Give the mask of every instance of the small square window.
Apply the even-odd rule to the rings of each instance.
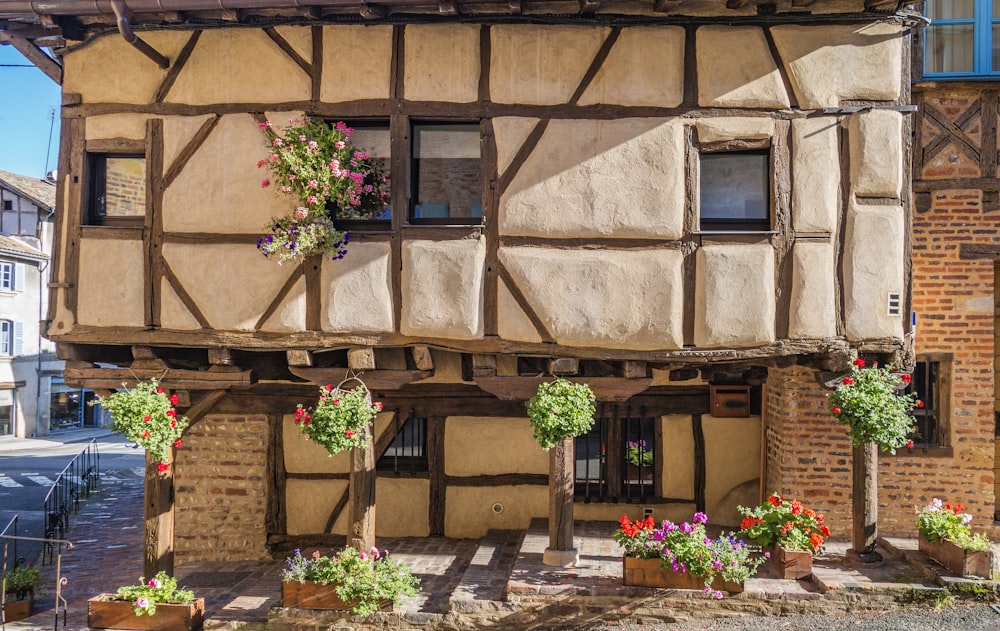
[[[626,418],[596,417],[590,431],[575,438],[575,496],[589,500],[601,500],[636,499],[652,497],[655,493],[656,462],[655,417],[630,417]],[[620,486],[615,488],[609,485],[609,479],[620,479]],[[608,445],[615,445],[617,449],[610,449]]]
[[[481,224],[483,211],[483,182],[481,158],[481,136],[478,123],[422,123],[413,125],[412,142],[412,185],[410,221],[415,224]]]
[[[90,155],[90,193],[89,222],[94,225],[105,225],[122,224],[131,225],[143,223],[146,211],[146,166],[144,157],[136,156],[94,154]]]
[[[14,291],[16,288],[16,264],[11,262],[0,262],[0,290],[9,291]]]
[[[392,472],[398,474],[411,473],[424,473],[428,471],[428,461],[426,449],[426,430],[427,422],[426,418],[413,417],[405,421],[401,427],[397,427],[394,439],[389,447],[376,463],[376,471]]]
[[[700,230],[705,231],[765,231],[770,229],[770,173],[768,152],[742,152],[701,153],[700,158]]]
[[[2,200],[2,207],[0,207],[0,210],[6,211],[10,211],[13,210],[13,200],[6,199],[8,200]]]
[[[390,189],[391,152],[390,131],[387,122],[364,122],[345,121],[348,126],[353,129],[350,139],[352,146],[369,154],[370,159],[376,160],[381,171],[378,175],[380,182],[365,181],[365,185],[374,187],[375,192],[382,191],[387,193]],[[338,206],[332,207],[331,212],[336,225],[340,228],[347,228],[355,230],[374,229],[386,229],[387,224],[391,219],[392,211],[389,203],[385,203],[377,213],[362,213],[352,208],[343,209]]]

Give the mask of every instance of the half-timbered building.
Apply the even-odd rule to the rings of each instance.
[[[844,539],[850,531],[851,445],[825,405],[827,387],[856,354],[904,365],[910,348],[910,19],[893,0],[610,0],[490,2],[303,0],[5,2],[0,9],[2,36],[32,54],[33,43],[56,46],[56,59],[34,57],[63,87],[57,238],[47,329],[67,364],[66,381],[105,391],[151,377],[179,392],[191,424],[169,476],[150,474],[147,491],[160,516],[149,527],[179,560],[260,558],[282,543],[343,540],[354,506],[349,455],[330,456],[295,430],[294,407],[315,398],[317,387],[358,373],[385,408],[376,421],[373,457],[352,467],[375,471],[378,535],[477,537],[492,529],[521,529],[549,512],[550,458],[533,442],[524,404],[541,381],[560,375],[591,384],[598,400],[594,429],[575,441],[573,507],[576,519],[615,520],[623,513],[682,519],[701,509],[716,524],[736,524],[737,510],[775,489],[806,498]],[[290,199],[261,186],[256,162],[268,154],[258,123],[304,115],[353,124],[391,172],[391,213],[352,227],[347,257],[280,265],[261,256],[254,244],[271,217],[292,212]],[[627,446],[642,441],[652,457],[630,463]],[[911,507],[887,506],[889,523]]]

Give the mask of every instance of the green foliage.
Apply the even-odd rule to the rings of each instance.
[[[956,600],[952,594],[946,590],[938,594],[933,605],[933,609],[935,612],[939,612],[946,608],[950,608],[956,605]]]
[[[177,589],[177,580],[161,570],[153,579],[140,578],[139,584],[135,585],[119,587],[116,593],[116,599],[131,601],[133,610],[137,616],[155,614],[157,605],[166,603],[175,604],[187,604],[196,599],[192,591],[184,589]]]
[[[40,577],[40,570],[30,567],[16,567],[3,575],[4,589],[5,593],[16,600],[23,600],[27,598],[33,590]]]
[[[953,505],[949,502],[945,502],[935,497],[931,502],[918,512],[916,524],[919,532],[928,541],[933,542],[944,539],[966,550],[977,551],[985,551],[990,549],[990,543],[986,536],[980,533],[973,534],[969,526],[973,518],[971,514],[960,512],[964,509],[961,503]]]
[[[634,466],[652,466],[654,457],[652,451],[646,448],[646,440],[640,440],[638,441],[627,441],[625,449],[625,455],[627,463]]]
[[[528,411],[532,426],[534,439],[545,449],[553,447],[568,437],[582,435],[592,427],[596,410],[593,404],[595,397],[589,385],[573,383],[564,379],[558,379],[553,382],[543,383],[539,385],[536,395],[529,400]]]
[[[303,557],[300,550],[296,549],[293,557],[286,559],[286,565],[281,575],[282,581],[312,581],[323,585],[334,584],[339,597],[346,603],[353,603],[350,611],[357,615],[370,615],[379,610],[385,601],[399,602],[403,597],[417,595],[420,582],[403,563],[390,558],[387,551],[381,551],[374,546],[366,554],[349,547],[332,557],[323,556],[317,551],[309,558]]]
[[[181,434],[188,424],[187,417],[178,417],[174,405],[178,404],[176,394],[168,396],[164,389],[159,386],[156,379],[146,382],[139,382],[134,389],[116,392],[106,397],[98,397],[97,402],[110,413],[113,419],[112,429],[125,435],[128,440],[139,445],[160,462],[159,468],[162,472],[168,468],[171,447],[181,447]]]
[[[724,597],[721,591],[713,591],[710,586],[717,574],[727,581],[742,582],[754,576],[759,566],[765,560],[759,547],[748,545],[731,532],[714,539],[707,537],[706,530],[707,516],[699,511],[693,516],[692,521],[678,524],[666,520],[657,528],[652,517],[633,522],[624,514],[621,519],[619,529],[611,536],[624,550],[626,556],[647,559],[660,559],[663,566],[677,572],[687,572],[705,579],[705,592],[718,599]]]
[[[914,429],[910,409],[924,405],[913,394],[901,395],[896,390],[910,381],[907,374],[902,379],[892,374],[890,368],[877,366],[866,368],[863,360],[859,359],[854,362],[851,376],[845,377],[838,389],[828,395],[831,406],[831,413],[843,424],[849,427],[848,433],[855,447],[874,442],[884,451],[892,451],[908,445],[908,437]]]
[[[281,262],[316,254],[327,253],[337,260],[345,255],[348,235],[335,229],[328,213],[328,205],[337,206],[340,217],[346,219],[372,219],[382,212],[389,199],[388,178],[383,172],[381,162],[351,144],[350,137],[354,130],[342,122],[331,125],[319,119],[292,120],[279,132],[269,120],[258,125],[269,141],[269,155],[257,163],[258,168],[267,168],[281,192],[297,199],[297,207],[290,217],[275,218],[267,228],[272,233],[258,240],[258,248],[268,258],[275,257]],[[261,182],[265,188],[272,184],[269,178]]]
[[[744,517],[741,524],[741,534],[765,547],[771,547],[778,544],[791,551],[806,551],[814,553],[819,551],[830,532],[828,527],[823,524],[825,517],[811,509],[806,508],[797,500],[788,501],[775,493],[759,506],[751,508],[739,506],[738,510]]]
[[[366,427],[382,408],[382,403],[371,403],[369,391],[363,384],[351,390],[343,391],[328,384],[320,388],[320,397],[315,408],[298,405],[295,414],[295,421],[301,433],[311,440],[325,447],[331,456],[348,449],[366,447]]]

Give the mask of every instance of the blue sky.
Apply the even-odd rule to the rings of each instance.
[[[42,178],[48,170],[56,169],[58,164],[60,87],[27,61],[21,54],[10,46],[0,46],[0,170]],[[50,126],[52,133],[51,149],[46,170],[46,155],[49,144]],[[30,67],[10,67],[11,64],[26,64]],[[52,127],[52,116],[55,112],[55,123]]]

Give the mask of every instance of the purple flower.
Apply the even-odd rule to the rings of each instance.
[[[680,527],[681,531],[685,534],[691,534],[693,530],[692,525],[687,522],[683,522]]]
[[[149,600],[143,597],[140,597],[135,601],[134,606],[139,609],[145,609],[149,607]]]
[[[707,523],[708,519],[706,514],[702,512],[696,512],[693,517],[693,523],[699,523],[703,524]]]

